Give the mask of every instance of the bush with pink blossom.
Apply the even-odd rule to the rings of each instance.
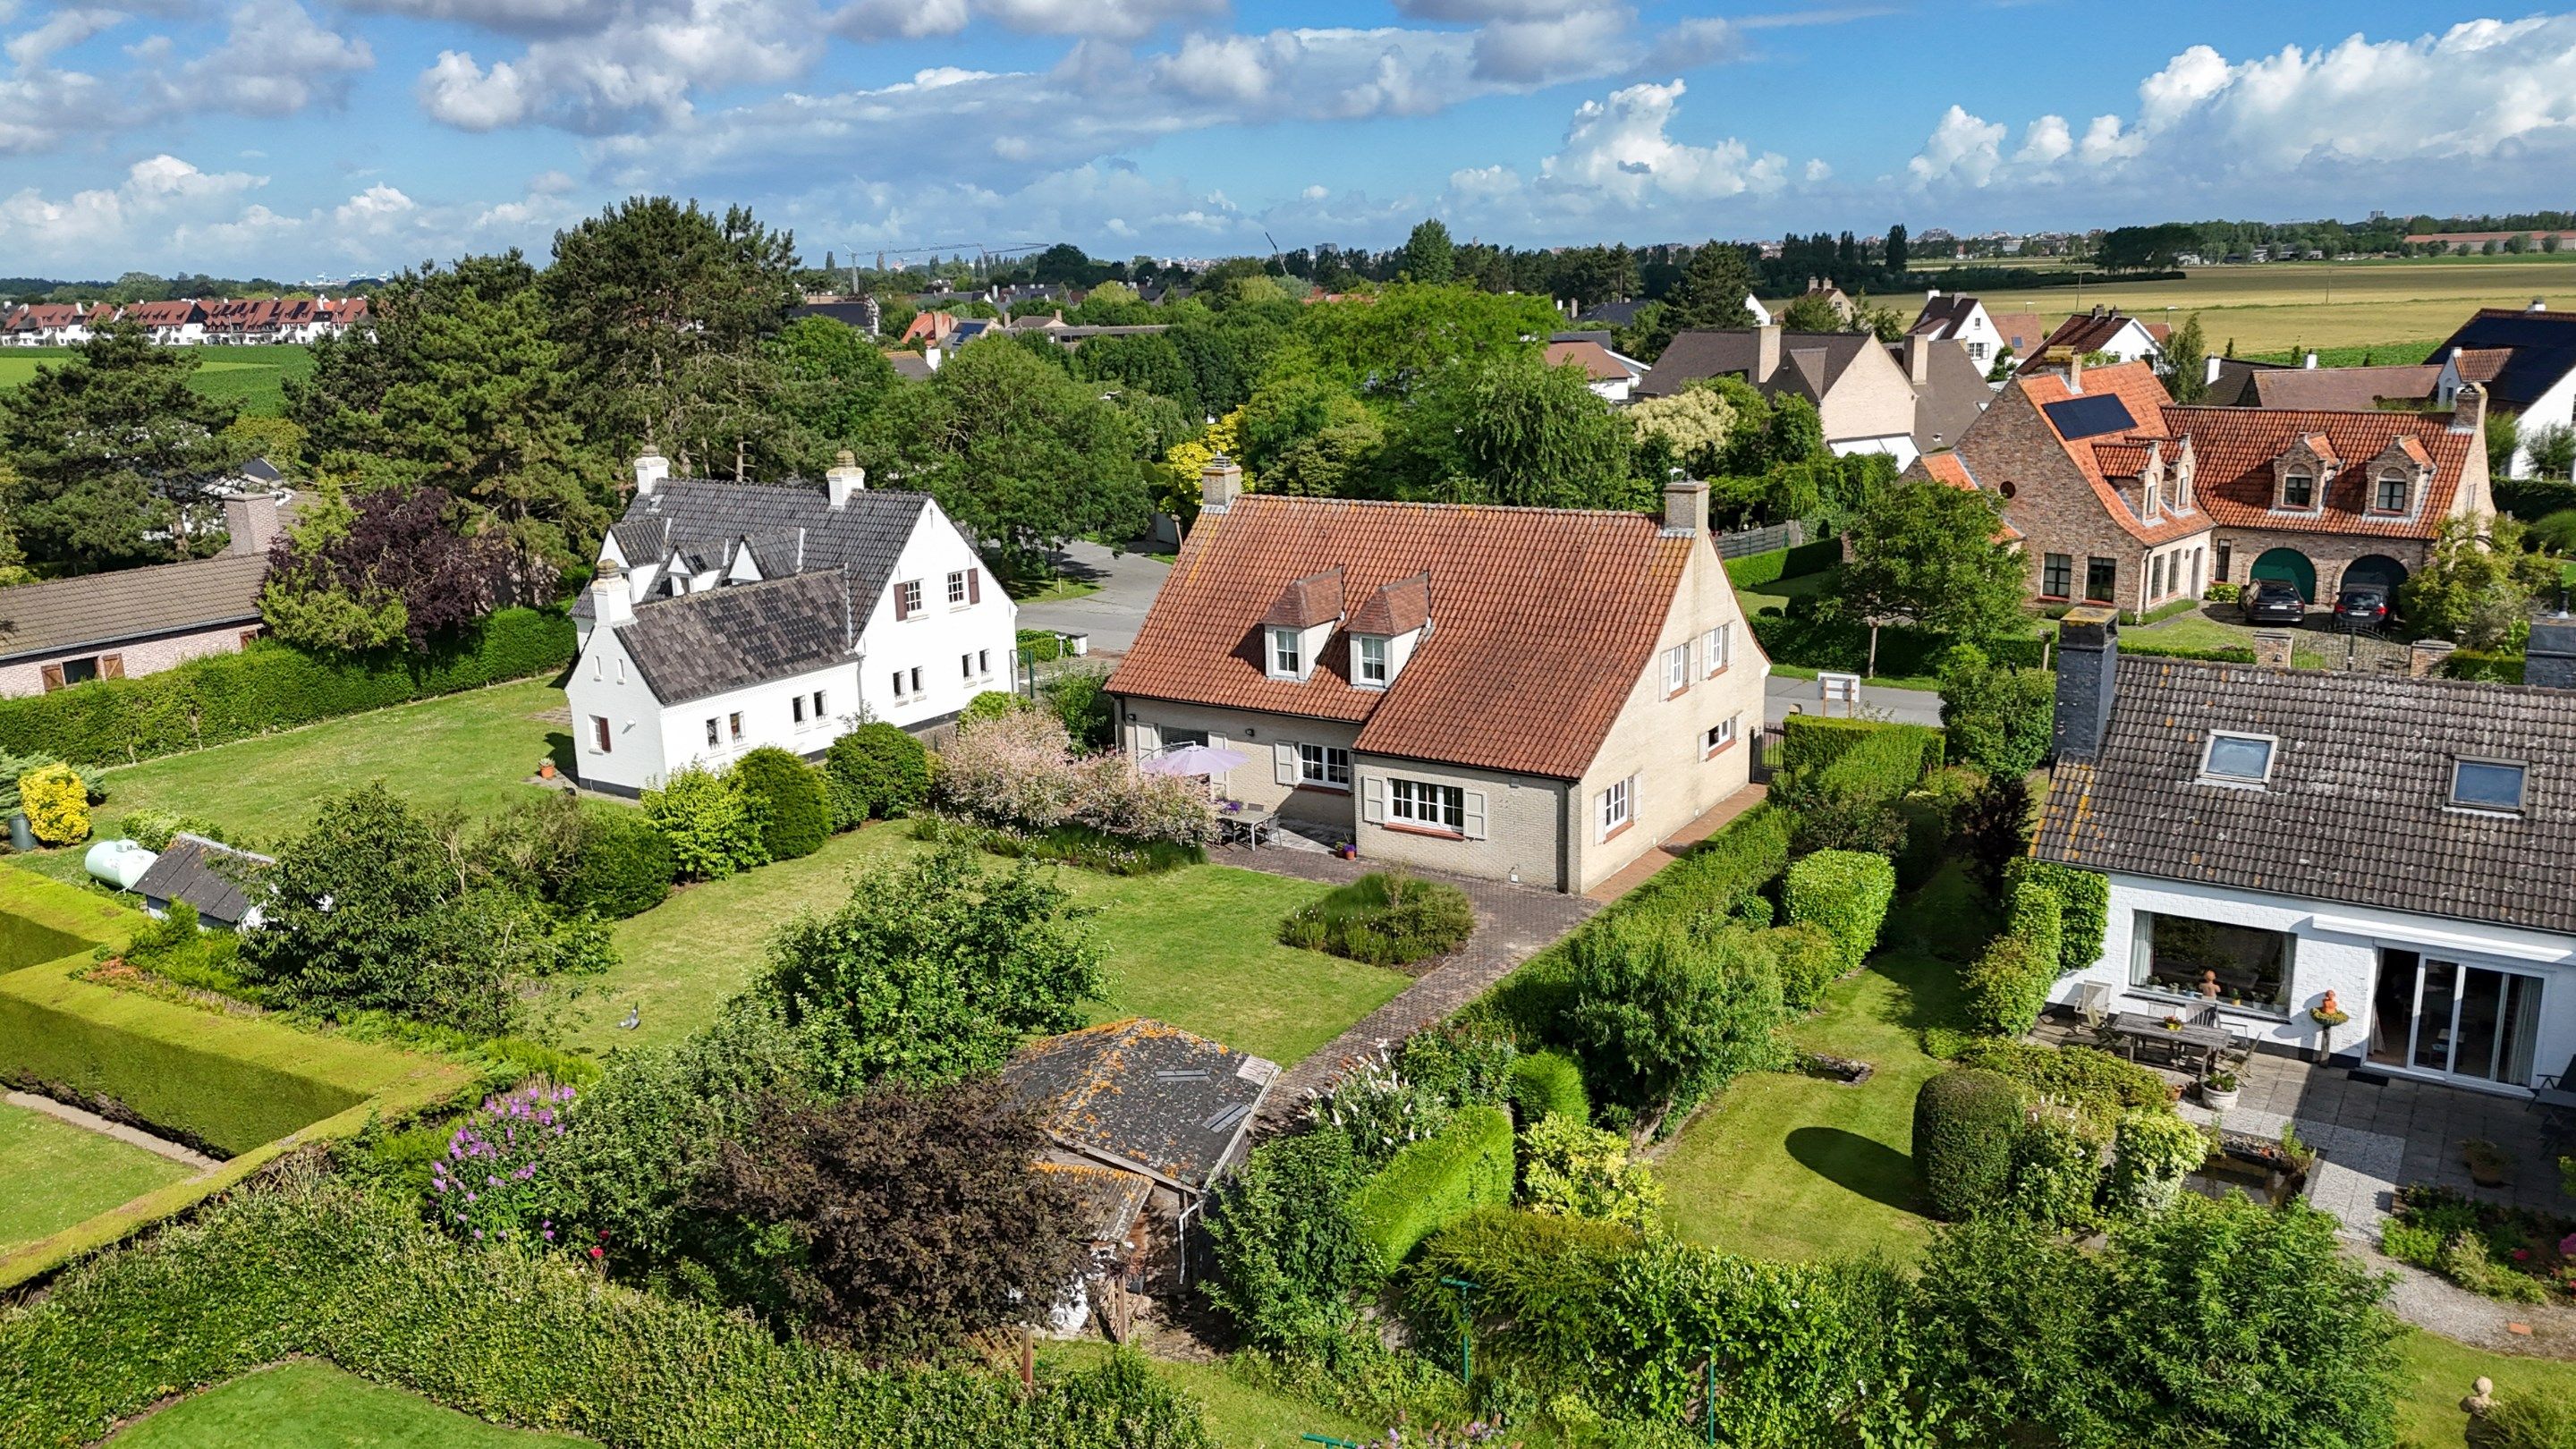
[[[1009,831],[1042,833],[1073,825],[1128,840],[1197,845],[1214,838],[1215,818],[1200,781],[1144,775],[1129,757],[1115,752],[1079,754],[1062,722],[1051,714],[1024,710],[961,722],[956,740],[936,760],[934,798],[945,811],[979,825]]]
[[[456,1236],[474,1242],[552,1242],[555,1225],[543,1215],[542,1161],[564,1136],[566,1115],[575,1097],[574,1087],[538,1082],[486,1099],[453,1133],[443,1156],[433,1164],[430,1188],[433,1216],[440,1226]]]

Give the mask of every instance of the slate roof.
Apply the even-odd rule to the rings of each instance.
[[[1154,1184],[1152,1179],[1133,1171],[1079,1162],[1039,1162],[1034,1170],[1059,1177],[1074,1189],[1086,1241],[1099,1245],[1124,1243],[1147,1204]]]
[[[1814,402],[1866,351],[1882,346],[1872,333],[1781,333],[1780,370],[1767,379],[1752,377],[1758,361],[1758,328],[1693,330],[1678,333],[1639,385],[1640,396],[1658,397],[1676,394],[1690,381],[1727,374],[1743,375],[1768,395],[1790,385]]]
[[[265,553],[226,554],[203,559],[93,574],[0,589],[0,663],[115,645],[165,635],[258,623],[258,593],[268,565]]]
[[[2328,368],[2284,368],[2250,372],[2247,385],[2253,395],[2251,405],[2263,408],[2366,411],[2377,409],[2382,399],[2418,402],[2432,398],[2440,368],[2431,364]]]
[[[932,376],[935,370],[924,354],[908,351],[895,351],[886,354],[888,361],[898,376],[911,380],[926,381]]]
[[[183,831],[158,856],[133,888],[137,894],[159,902],[183,901],[195,908],[202,920],[237,927],[251,906],[251,899],[242,882],[275,862],[272,857],[241,850]]]
[[[1036,1108],[1051,1139],[1070,1151],[1111,1166],[1128,1168],[1190,1192],[1204,1192],[1227,1165],[1278,1072],[1277,1065],[1152,1019],[1129,1018],[1037,1041],[1018,1051],[1001,1072],[1015,1103]]]
[[[2117,660],[2111,718],[2098,761],[2056,763],[2035,849],[2039,857],[2080,867],[2565,933],[2576,933],[2576,895],[2564,884],[2576,874],[2576,693],[2456,681],[2130,657]],[[2461,811],[2448,807],[2451,762],[2465,756],[2526,762],[2528,805],[2520,817]],[[2280,741],[2270,782],[2261,790],[2197,784],[2203,747],[2214,729],[2275,735]]]
[[[2576,313],[2514,309],[2480,309],[2427,359],[2438,366],[2448,360],[2456,349],[2470,352],[2461,369],[2467,380],[2487,383],[2492,401],[2512,409],[2524,408],[2576,367]],[[2505,352],[2501,358],[2487,354]]]
[[[1964,325],[1980,305],[1977,296],[1956,293],[1928,299],[1909,331],[1909,335],[1925,335],[1937,340],[1954,340],[1958,328]]]
[[[2451,429],[2451,415],[2382,411],[2300,411],[2269,409],[2167,407],[2162,412],[2165,431],[2189,434],[2196,452],[2195,500],[2220,525],[2325,533],[2431,538],[2451,509],[2473,449],[2483,449],[2481,437]],[[2341,464],[2327,482],[2321,512],[2307,517],[2273,513],[2274,462],[2299,437],[2320,434],[2310,445]],[[2394,445],[2419,461],[2430,459],[2434,474],[2412,514],[2403,518],[2371,515],[2369,464]]]
[[[660,703],[672,705],[811,672],[849,658],[857,635],[844,575],[831,570],[718,588],[637,605],[632,620],[615,626],[615,635]]]
[[[746,538],[770,539],[802,530],[802,568],[808,571],[845,571],[854,615],[862,624],[887,587],[901,552],[930,500],[920,493],[866,489],[851,494],[843,508],[832,508],[822,487],[795,483],[774,485],[673,479],[632,500],[617,527],[622,551],[629,536],[652,542],[641,554],[628,551],[629,566],[639,568],[659,559],[665,547],[720,541],[728,548],[713,562],[730,564],[730,546]],[[769,577],[765,554],[754,550]],[[656,524],[663,530],[657,539],[651,531]]]
[[[1576,320],[1588,322],[1598,322],[1611,327],[1624,327],[1633,324],[1637,314],[1646,303],[1637,299],[1597,303],[1581,312]]]
[[[1900,372],[1907,376],[1916,398],[1912,437],[1921,451],[1954,445],[1993,401],[1996,394],[1982,369],[1968,356],[1965,344],[1952,340],[1931,341],[1928,350],[1926,382],[1911,385],[1903,343],[1890,345],[1889,351]]]
[[[1645,668],[1692,547],[1711,543],[1661,535],[1659,521],[1631,512],[1425,504],[1251,494],[1238,498],[1227,513],[1203,513],[1162,585],[1133,645],[1105,687],[1112,693],[1357,723],[1361,752],[1565,779],[1581,778]],[[1426,573],[1430,632],[1386,690],[1352,687],[1347,629],[1335,632],[1304,681],[1270,679],[1264,669],[1262,622],[1290,582],[1336,567],[1343,569],[1345,598],[1367,598],[1391,583]]]

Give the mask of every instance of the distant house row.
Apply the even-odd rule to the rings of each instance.
[[[369,299],[355,295],[338,298],[187,299],[119,305],[107,303],[38,303],[17,305],[0,324],[0,346],[73,346],[87,341],[113,320],[139,324],[156,345],[205,345],[304,344],[368,323]]]

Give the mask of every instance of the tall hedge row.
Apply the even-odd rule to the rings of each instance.
[[[1758,804],[1653,876],[1614,908],[1624,913],[1653,912],[1695,917],[1729,914],[1787,867],[1795,819],[1793,813],[1768,803]]]
[[[1838,535],[1796,546],[1727,560],[1725,566],[1730,580],[1737,589],[1751,589],[1783,578],[1806,576],[1835,566],[1841,562],[1842,540]]]
[[[558,610],[504,609],[482,622],[468,639],[425,656],[393,652],[348,659],[328,659],[276,642],[258,641],[238,653],[205,657],[156,674],[88,682],[44,694],[0,700],[0,753],[48,753],[79,764],[118,764],[196,749],[329,718],[560,670],[576,653],[570,618]]]
[[[1380,1271],[1392,1274],[1420,1241],[1443,1226],[1481,1206],[1509,1204],[1514,1184],[1513,1131],[1509,1114],[1498,1107],[1476,1106],[1460,1109],[1438,1135],[1409,1144],[1353,1195],[1351,1211]]]
[[[1780,763],[1783,771],[1812,781],[1824,793],[1838,798],[1893,802],[1912,790],[1927,772],[1942,764],[1944,733],[1934,727],[1794,715],[1784,724]]]
[[[2006,924],[1962,975],[1968,1017],[1978,1029],[1997,1036],[2018,1036],[2032,1029],[2058,975],[2063,933],[2061,900],[2056,891],[2039,881],[2025,879],[2008,890]]]
[[[429,1234],[406,1209],[325,1181],[247,1192],[138,1246],[73,1269],[44,1301],[0,1312],[0,1418],[12,1446],[73,1446],[99,1439],[113,1422],[176,1390],[210,1385],[291,1354],[318,1355],[360,1375],[488,1419],[587,1436],[618,1449],[766,1449],[823,1444],[932,1449],[967,1444],[1025,1449],[1207,1449],[1213,1443],[1198,1409],[1131,1358],[1042,1383],[1026,1400],[1012,1378],[963,1372],[878,1371],[847,1355],[788,1340],[709,1308],[622,1288],[562,1257],[468,1249]]]
[[[1783,899],[1790,922],[1814,925],[1831,935],[1841,949],[1846,969],[1859,967],[1873,948],[1895,892],[1894,867],[1885,856],[1862,852],[1825,849],[1805,857],[1790,867],[1783,886]]]
[[[2008,863],[2005,880],[2008,895],[2027,881],[2053,892],[2059,902],[2061,927],[2056,974],[2063,975],[2090,968],[2098,961],[2107,932],[2108,912],[2108,879],[2101,873],[2025,855]]]

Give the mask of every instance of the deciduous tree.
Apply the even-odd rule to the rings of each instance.
[[[2025,632],[2023,563],[1998,534],[2003,525],[1997,506],[1984,493],[1930,482],[1894,482],[1868,490],[1848,531],[1850,555],[1838,593],[1825,604],[1836,615],[1866,622],[1902,621],[1920,625],[1964,642],[1983,643]]]
[[[1410,496],[1507,505],[1610,508],[1640,506],[1643,500],[1629,473],[1629,428],[1594,395],[1579,368],[1546,366],[1527,352],[1443,369],[1428,379],[1408,403],[1399,428],[1394,467]]]
[[[2451,518],[2440,523],[2428,560],[2399,589],[2400,612],[2414,627],[2452,639],[2468,649],[2494,649],[2509,642],[2537,604],[2560,584],[2562,563],[2555,555],[2533,549],[2524,523],[2502,515],[2493,517]]]
[[[327,488],[296,525],[272,544],[260,598],[263,618],[279,639],[326,653],[363,651],[404,640],[416,651],[482,617],[508,595],[512,558],[498,537],[460,533],[453,501],[442,488],[425,487],[409,493],[387,487],[346,502]]]
[[[1426,220],[1413,227],[1403,250],[1402,268],[1410,281],[1427,285],[1446,285],[1452,280],[1455,270],[1455,248],[1446,225],[1435,218]]]

